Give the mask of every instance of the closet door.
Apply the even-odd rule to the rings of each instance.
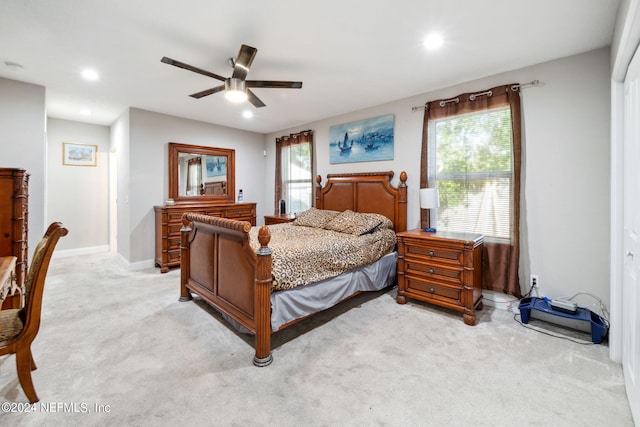
[[[622,359],[626,390],[633,416],[636,422],[640,422],[640,340],[638,336],[640,332],[640,176],[640,123],[638,119],[640,115],[640,50],[637,50],[629,66],[624,85],[624,178],[623,239],[625,260],[623,265],[622,314]]]

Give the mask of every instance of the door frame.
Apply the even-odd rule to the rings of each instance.
[[[624,106],[624,81],[627,69],[634,54],[640,43],[640,0],[629,0],[627,12],[622,21],[617,23],[621,26],[619,43],[612,59],[611,88],[611,145],[610,168],[610,305],[609,355],[611,360],[618,363],[622,363],[622,292],[624,255],[623,246],[623,180]]]

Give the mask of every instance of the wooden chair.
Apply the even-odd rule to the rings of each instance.
[[[25,394],[31,403],[39,401],[32,382],[31,371],[37,368],[31,353],[31,344],[39,331],[43,292],[48,266],[55,247],[59,238],[68,234],[68,230],[58,221],[49,226],[43,238],[36,246],[25,283],[25,306],[20,309],[0,310],[0,355],[16,354],[16,361],[18,377]]]

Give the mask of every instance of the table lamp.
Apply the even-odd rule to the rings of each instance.
[[[431,209],[440,207],[438,188],[421,188],[420,191],[420,209]],[[428,232],[436,232],[435,228],[428,227],[423,229],[423,231]]]

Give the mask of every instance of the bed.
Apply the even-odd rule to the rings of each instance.
[[[251,229],[251,223],[193,213],[184,213],[182,219],[181,242],[181,272],[180,301],[191,301],[193,292],[217,310],[237,328],[254,335],[255,355],[252,362],[257,366],[267,366],[272,362],[271,345],[271,334],[366,290],[375,290],[393,283],[395,276],[397,254],[393,251],[381,250],[381,257],[377,261],[350,269],[343,274],[289,289],[287,284],[278,289],[278,253],[280,245],[275,239],[293,224],[281,224]],[[327,183],[323,187],[321,176],[316,177],[315,210],[323,212],[376,214],[389,221],[392,234],[406,230],[407,197],[406,172],[401,172],[398,187],[391,186],[392,172],[327,174]],[[283,305],[295,308],[283,317],[275,307]],[[273,250],[268,246],[274,233]]]

